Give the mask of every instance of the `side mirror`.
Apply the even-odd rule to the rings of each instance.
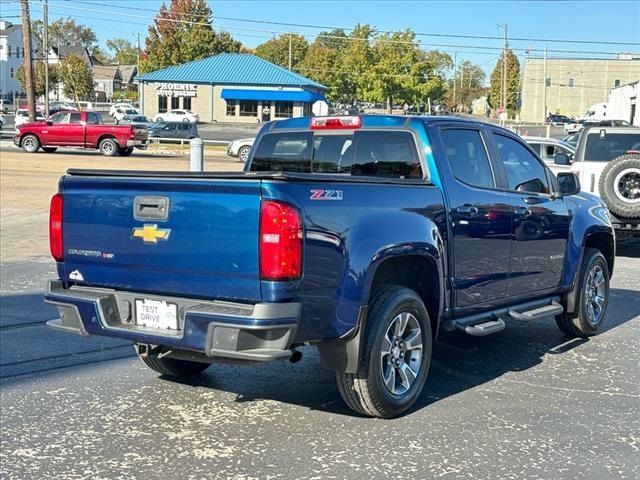
[[[557,176],[559,188],[559,192],[561,196],[572,195],[578,194],[580,192],[581,188],[579,177],[573,173],[569,172],[559,172]]]
[[[565,166],[569,166],[571,163],[571,159],[569,155],[564,153],[556,153],[554,156],[554,164],[559,165]]]

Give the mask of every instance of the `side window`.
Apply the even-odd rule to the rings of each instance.
[[[70,116],[69,123],[73,124],[77,124],[81,123],[81,114],[79,113],[71,113]]]
[[[500,134],[494,134],[498,149],[499,157],[504,166],[508,182],[508,189],[513,190],[534,193],[549,193],[550,191],[545,169],[541,163],[525,147],[515,140]]]
[[[54,116],[50,117],[50,121],[54,124],[69,123],[67,122],[68,116],[70,114],[63,113],[59,113],[61,114],[52,115]]]
[[[369,176],[399,178],[422,178],[422,171],[413,136],[408,131],[358,131],[354,134],[355,154],[351,171],[352,176]]]
[[[489,159],[479,131],[470,129],[446,129],[441,132],[441,136],[446,152],[447,157],[454,176],[460,181],[473,186],[484,188],[494,188],[494,182]]]
[[[100,124],[102,123],[100,115],[92,112],[87,112],[87,124]]]

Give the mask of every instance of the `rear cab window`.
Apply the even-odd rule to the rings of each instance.
[[[584,158],[585,161],[607,162],[630,151],[636,151],[640,150],[640,134],[635,132],[625,133],[608,133],[604,130],[592,129],[587,133]]]
[[[424,177],[413,134],[406,130],[360,130],[353,132],[328,131],[316,132],[307,131],[266,133],[258,144],[250,166],[250,171],[339,174],[354,176],[419,179]]]

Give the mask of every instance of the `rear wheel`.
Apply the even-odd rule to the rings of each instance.
[[[102,140],[99,145],[99,149],[102,154],[106,156],[114,156],[119,151],[119,147],[115,140],[110,138]]]
[[[576,305],[577,307],[575,313],[564,313],[556,317],[556,323],[562,332],[573,337],[585,337],[595,335],[599,330],[603,322],[608,304],[609,292],[609,271],[607,262],[599,250],[588,248],[585,252],[579,279],[579,292]]]
[[[133,148],[121,148],[118,153],[122,156],[129,156],[133,152]]]
[[[247,160],[249,155],[250,150],[250,146],[244,146],[240,148],[238,152],[238,157],[241,162],[246,163]]]
[[[350,408],[362,414],[384,418],[393,418],[403,413],[413,405],[421,393],[428,374],[432,349],[432,335],[428,313],[420,297],[413,291],[402,287],[390,286],[379,290],[374,297],[366,329],[360,368],[358,373],[352,374],[336,372],[336,378],[341,396]]]
[[[183,360],[165,357],[159,358],[157,355],[149,354],[147,356],[138,356],[146,366],[160,374],[175,377],[188,377],[198,375],[208,368],[211,364]]]
[[[30,134],[25,136],[22,140],[21,145],[24,151],[28,153],[35,153],[40,147],[40,140],[34,135]]]
[[[42,150],[46,153],[53,153],[57,151],[57,147],[42,147]]]

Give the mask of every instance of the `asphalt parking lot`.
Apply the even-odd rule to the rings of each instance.
[[[115,340],[77,337],[47,330],[43,322],[56,317],[56,309],[41,302],[45,281],[55,276],[55,266],[47,251],[47,208],[58,178],[68,167],[187,169],[188,157],[157,153],[105,160],[98,155],[75,152],[30,155],[4,147],[0,151],[1,224],[0,347],[0,479],[234,479],[267,478],[406,479],[429,478],[460,479],[640,479],[640,252],[636,244],[624,245],[619,249],[604,333],[591,339],[569,340],[561,334],[552,320],[529,323],[513,321],[505,331],[481,339],[457,333],[444,334],[436,346],[428,384],[416,407],[406,417],[385,421],[355,416],[341,401],[331,373],[321,368],[316,351],[305,347],[302,362],[250,367],[214,365],[193,382],[178,382],[159,377],[135,358],[130,344]],[[222,156],[212,156],[205,165],[212,170],[236,170],[241,164]]]

